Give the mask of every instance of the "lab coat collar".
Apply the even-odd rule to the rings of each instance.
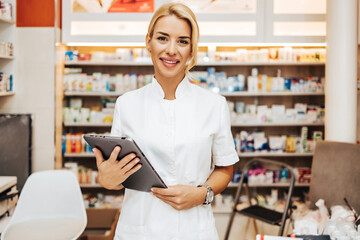
[[[175,98],[178,99],[185,95],[188,90],[190,83],[187,77],[185,76],[183,80],[179,83],[175,92]],[[163,90],[161,86],[155,78],[154,76],[152,79],[152,83],[153,93],[154,93],[156,97],[163,99],[164,99],[165,95]]]

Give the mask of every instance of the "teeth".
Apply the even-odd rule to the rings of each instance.
[[[170,61],[163,59],[162,59],[164,62],[173,64],[177,62],[175,61]]]

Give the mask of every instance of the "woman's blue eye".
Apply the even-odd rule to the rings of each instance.
[[[188,44],[189,42],[185,40],[180,40],[179,42],[182,44]]]
[[[164,37],[158,37],[157,39],[161,41],[165,41],[167,39]]]

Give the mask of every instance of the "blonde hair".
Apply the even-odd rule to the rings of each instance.
[[[148,35],[150,39],[152,39],[154,31],[155,26],[158,20],[163,17],[173,15],[188,22],[190,26],[191,30],[191,54],[192,58],[185,70],[186,75],[192,67],[196,65],[197,61],[197,52],[199,37],[199,29],[197,21],[195,15],[190,8],[185,5],[181,3],[171,2],[173,3],[168,3],[163,5],[159,8],[157,10],[154,14],[149,24],[148,31]]]

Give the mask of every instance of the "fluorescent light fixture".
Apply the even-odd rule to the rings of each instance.
[[[326,47],[326,43],[244,43],[230,42],[226,43],[222,42],[223,43],[198,43],[199,47],[281,47],[285,46],[296,47]],[[64,43],[65,45],[70,46],[102,46],[107,47],[105,46],[118,47],[145,47],[145,42],[72,42],[68,43]]]
[[[222,42],[224,43],[199,43],[199,46],[202,47],[218,47],[216,46],[223,47],[280,47],[284,46],[297,47],[325,47],[326,45],[326,43],[258,43],[254,42],[250,43],[240,43],[232,42],[226,43]]]
[[[134,42],[76,42],[64,43],[68,46],[102,46],[107,47],[105,46],[118,47],[145,47],[145,41],[140,43]]]

